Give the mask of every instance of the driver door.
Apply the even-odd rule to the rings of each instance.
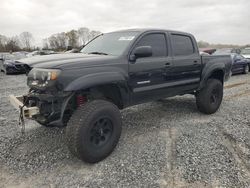
[[[171,67],[171,59],[168,55],[167,44],[167,39],[165,33],[149,33],[141,37],[134,47],[133,50],[138,47],[145,46],[150,46],[152,49],[152,57],[141,57],[136,59],[135,62],[129,62],[129,84],[132,91],[131,102],[134,104],[142,103],[148,100],[152,100],[152,98],[160,98],[164,92],[160,89],[163,88],[163,84],[167,82],[168,79],[167,74],[168,71]]]

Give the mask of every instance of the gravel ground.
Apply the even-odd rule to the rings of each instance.
[[[113,153],[106,159],[96,164],[92,165],[81,162],[69,153],[64,140],[64,129],[52,128],[45,128],[32,121],[27,121],[26,135],[21,135],[18,125],[18,112],[13,109],[7,100],[7,96],[11,93],[18,95],[27,92],[26,79],[23,75],[6,76],[0,73],[0,187],[85,187],[217,187],[250,187],[250,75],[240,75],[232,77],[225,87],[224,101],[219,111],[213,115],[204,115],[198,112],[195,105],[194,97],[190,95],[166,99],[129,108],[122,111],[123,121],[123,131],[119,144]]]

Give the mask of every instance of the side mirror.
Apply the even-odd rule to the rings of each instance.
[[[133,52],[130,56],[130,58],[129,58],[131,62],[135,63],[135,62],[137,58],[148,57],[152,56],[153,52],[152,54],[152,47],[150,46],[138,46],[140,47],[136,47]]]
[[[134,49],[134,53],[132,54],[134,54],[136,58],[148,57],[152,56],[152,47],[150,46],[140,46]]]

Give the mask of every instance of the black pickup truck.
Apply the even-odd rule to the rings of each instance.
[[[182,32],[156,29],[132,29],[102,34],[91,41],[77,54],[60,54],[28,58],[22,60],[27,70],[27,83],[30,89],[27,95],[21,96],[10,96],[10,101],[20,112],[20,116],[32,119],[45,126],[66,126],[66,137],[68,146],[72,153],[82,160],[91,163],[97,162],[108,156],[114,149],[121,134],[122,122],[119,110],[130,106],[173,96],[187,94],[193,94],[196,98],[197,107],[200,112],[207,114],[215,113],[220,106],[223,96],[223,83],[229,79],[232,64],[230,56],[200,56],[195,38],[190,34]]]

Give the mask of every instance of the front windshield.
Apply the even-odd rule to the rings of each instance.
[[[242,49],[241,52],[241,54],[246,55],[250,55],[250,49]]]
[[[81,51],[82,53],[89,54],[111,55],[118,56],[122,54],[131,42],[135,39],[138,32],[132,31],[128,32],[119,32],[109,33],[101,35],[92,41],[87,44]]]

